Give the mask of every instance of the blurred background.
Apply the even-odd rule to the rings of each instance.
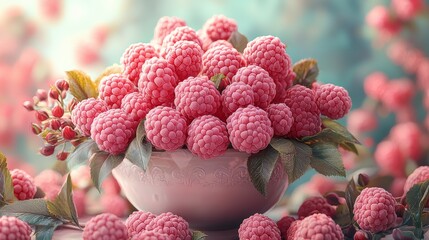
[[[82,0],[37,0],[33,1],[19,0],[0,0],[0,150],[7,155],[12,166],[25,169],[33,174],[56,163],[55,156],[45,157],[38,153],[43,141],[32,133],[31,122],[35,121],[33,112],[27,111],[22,105],[24,101],[31,100],[39,88],[48,89],[57,79],[65,77],[64,70],[80,69],[95,78],[108,66],[118,63],[125,49],[132,43],[151,41],[157,20],[163,16],[176,16],[185,20],[187,24],[196,30],[200,29],[208,18],[216,14],[222,14],[236,20],[240,31],[250,40],[262,35],[277,35],[287,46],[287,52],[294,62],[310,57],[318,60],[320,71],[318,81],[325,83],[331,83],[342,86],[348,90],[353,101],[353,111],[348,118],[340,120],[365,144],[360,157],[344,155],[346,167],[351,171],[367,166],[378,166],[381,171],[402,178],[418,165],[427,164],[426,135],[429,123],[426,117],[429,101],[425,90],[429,84],[428,64],[429,48],[429,18],[426,1],[381,1],[367,0],[355,1],[333,0],[209,1],[185,0],[174,1],[128,0],[119,1],[107,0],[86,1]],[[418,146],[417,153],[404,153],[398,170],[382,167],[391,163],[387,159],[393,148],[399,148],[398,141],[408,142],[410,138],[419,138],[413,146]],[[419,136],[411,135],[401,140],[393,139],[391,131],[393,127],[406,123],[410,124],[399,130],[401,136],[416,130]],[[375,159],[373,153],[379,151],[379,160]],[[302,179],[308,179],[313,173],[309,173]],[[383,89],[387,89],[383,96],[379,94]],[[386,85],[372,84],[377,81]]]

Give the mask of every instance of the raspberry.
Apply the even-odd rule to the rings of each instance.
[[[406,122],[404,123],[400,123],[391,128],[390,133],[390,138],[397,143],[400,148],[402,153],[405,158],[410,158],[416,161],[420,160],[423,152],[422,145],[422,131],[418,125],[414,122]]]
[[[174,101],[177,110],[190,121],[199,116],[215,114],[220,106],[221,104],[221,96],[219,92],[216,88],[212,81],[211,81],[205,76],[198,77],[190,77],[182,82],[179,83],[175,89],[175,95],[176,97]]]
[[[155,215],[149,212],[139,211],[134,211],[127,219],[125,223],[128,231],[128,235],[131,236],[136,235],[144,231],[149,223],[156,217]]]
[[[5,240],[30,240],[31,238],[32,229],[31,228],[28,224],[21,220],[15,217],[3,216],[1,217],[0,218],[0,239]]]
[[[134,93],[127,94],[122,100],[121,108],[124,112],[130,116],[130,118],[137,122],[139,122],[144,119],[149,110],[153,108],[153,106],[150,102],[142,93],[138,92],[134,92]]]
[[[145,125],[146,135],[148,139],[156,148],[164,150],[171,151],[179,148],[183,146],[185,142],[186,138],[187,128],[187,124],[185,119],[177,110],[170,107],[159,106],[149,111],[146,117]]]
[[[296,219],[294,217],[288,216],[284,216],[286,217],[282,217],[277,223],[277,225],[280,231],[282,239],[289,239],[287,238],[288,234],[288,231],[290,228],[292,224]]]
[[[249,105],[254,105],[254,93],[252,87],[242,82],[234,82],[226,87],[222,92],[221,98],[223,110],[228,116],[234,112],[241,107],[246,107]]]
[[[238,29],[236,21],[232,19],[226,17],[222,15],[215,15],[207,20],[203,27],[203,29],[210,38],[210,39],[214,41],[219,40],[228,40],[232,33],[236,31]]]
[[[165,37],[162,43],[161,49],[160,56],[165,57],[167,56],[169,50],[171,50],[175,43],[176,43],[180,41],[192,41],[196,43],[202,48],[202,43],[195,31],[191,28],[187,26],[181,26],[183,27],[178,27],[176,28],[169,34]]]
[[[11,175],[14,192],[15,197],[19,200],[25,200],[32,199],[34,196],[37,190],[37,188],[32,177],[28,174],[22,170],[18,169],[13,169],[10,173]]]
[[[255,102],[255,106],[265,108],[271,103],[274,98],[276,94],[276,85],[273,79],[269,75],[267,71],[260,67],[255,65],[249,65],[249,66],[241,68],[237,71],[236,75],[232,78],[232,82],[243,82],[251,86],[253,90],[254,94]]]
[[[286,76],[288,76],[288,72],[291,67],[291,60],[285,50],[286,46],[281,41],[278,37],[270,36],[260,36],[249,42],[243,52],[243,56],[248,65],[256,65],[261,67],[266,70],[273,79],[276,84],[276,88],[277,98],[281,98],[283,95],[285,90],[292,85],[292,80]]]
[[[361,230],[357,231],[354,235],[353,240],[369,240],[369,238],[366,232]]]
[[[168,235],[156,232],[150,231],[144,231],[140,233],[133,236],[130,240],[170,240],[170,238],[168,236]]]
[[[174,89],[177,85],[178,79],[174,69],[173,65],[167,62],[167,60],[159,58],[153,58],[145,62],[145,63],[142,67],[142,73],[141,73],[138,85],[139,91],[150,101],[148,102],[154,106],[173,103],[174,98]]]
[[[191,76],[194,77],[198,75],[202,68],[202,59],[203,51],[200,46],[196,43],[192,41],[177,41],[173,46],[168,52],[167,57],[166,55],[166,60],[175,67],[175,70],[178,77],[179,81],[181,81]]]
[[[236,49],[224,46],[216,46],[218,47],[211,48],[206,51],[203,56],[203,65],[202,74],[210,78],[218,74],[222,74],[226,77],[221,82],[220,88],[223,89],[230,83],[232,78],[237,72],[239,68],[245,66],[245,62],[242,56]]]
[[[425,59],[427,60],[424,60],[420,63],[416,73],[417,81],[418,85],[422,88],[426,90],[429,89],[429,60]]]
[[[216,40],[218,41],[211,42],[209,46],[208,45],[208,49],[213,48],[219,46],[225,46],[231,48],[233,48],[233,45],[229,42],[225,40]]]
[[[200,39],[202,43],[202,49],[204,52],[208,50],[209,47],[213,42],[202,29],[199,29],[196,33],[197,35]]]
[[[290,109],[287,105],[283,103],[278,103],[280,104],[270,104],[267,108],[266,110],[267,112],[273,128],[275,137],[276,136],[286,136],[289,132],[294,121],[291,110]]]
[[[286,235],[285,240],[295,240],[295,236],[297,229],[298,231],[299,224],[300,224],[302,220],[297,220],[293,222],[292,222],[287,232],[287,237]]]
[[[45,190],[41,188],[45,194],[44,199],[51,201],[53,201],[58,195],[61,189],[61,185],[50,185],[49,188],[45,189]]]
[[[263,215],[257,213],[242,221],[240,227],[238,231],[239,235],[239,239],[253,239],[257,240],[261,239],[280,240],[281,238],[280,231],[275,222],[269,218]]]
[[[361,229],[375,233],[387,230],[394,226],[397,217],[395,212],[395,208],[396,202],[394,198],[390,193],[385,190],[381,188],[375,187],[371,187],[369,188],[365,188],[356,199],[353,210],[354,215],[354,219],[359,225]]]
[[[228,117],[227,122],[227,126],[228,132],[230,136],[230,140],[234,149],[244,152],[251,153],[255,153],[267,147],[273,136],[273,129],[271,126],[271,122],[269,118],[267,113],[263,110],[257,107],[251,105],[245,108],[240,108],[230,116]]]
[[[103,213],[96,216],[90,219],[86,225],[83,232],[83,240],[97,240],[101,239],[106,240],[128,240],[127,229],[125,225],[120,218],[112,214],[107,213]]]
[[[99,114],[94,120],[91,126],[91,137],[98,145],[99,149],[110,153],[115,155],[124,152],[127,148],[129,143],[132,139],[134,137],[137,125],[122,109],[111,109],[106,112]]]
[[[292,68],[290,68],[287,73],[288,74],[281,79],[283,80],[277,80],[275,81],[276,87],[276,95],[273,101],[273,102],[277,103],[281,103],[285,101],[286,96],[286,92],[288,88],[289,88],[293,85],[293,81],[294,81],[296,77],[296,73],[294,72]],[[291,61],[289,57],[288,55],[289,62],[290,61]]]
[[[186,22],[183,20],[177,17],[172,17],[166,16],[159,19],[155,28],[154,33],[154,40],[158,45],[162,45],[164,38],[177,28],[180,27],[186,26]]]
[[[147,225],[146,230],[168,235],[169,239],[186,240],[191,240],[192,236],[191,232],[189,228],[189,224],[181,217],[169,212],[166,213],[163,213],[158,216],[152,221]]]
[[[364,90],[367,95],[372,98],[376,100],[380,100],[386,87],[388,83],[388,77],[382,72],[374,72],[366,77],[364,80]]]
[[[73,202],[75,205],[76,210],[78,217],[83,217],[86,213],[86,195],[85,190],[79,189],[74,189],[73,192]]]
[[[108,110],[108,106],[104,101],[97,99],[92,98],[88,98],[83,100],[76,105],[72,111],[71,116],[72,122],[81,133],[86,136],[90,136],[91,132],[91,125],[93,121],[99,114]]]
[[[367,14],[366,19],[366,21],[369,26],[373,27],[382,33],[388,35],[393,35],[397,33],[398,33],[401,28],[401,23],[395,19],[390,16],[390,13],[388,9],[384,6],[376,6]]]
[[[229,144],[228,135],[225,123],[218,118],[214,116],[209,115],[205,115],[194,119],[188,128],[187,146],[190,151],[200,157],[206,159],[218,156],[224,153],[227,149]]]
[[[392,174],[396,177],[401,177],[405,176],[405,172],[406,160],[402,153],[400,149],[400,144],[390,140],[384,140],[378,144],[375,150],[374,155],[376,162],[382,170],[388,173]]]
[[[121,188],[119,184],[116,179],[112,176],[108,177],[103,181],[103,182],[101,186],[103,191],[103,193],[111,195],[111,194],[116,195],[120,194],[121,190]]]
[[[126,200],[118,194],[103,194],[101,197],[100,202],[104,213],[110,213],[115,215],[119,217],[123,217],[127,214],[129,209],[127,200]]]
[[[311,215],[315,213],[322,213],[330,217],[334,216],[335,212],[335,211],[334,207],[329,204],[326,200],[325,198],[316,196],[317,197],[312,197],[304,201],[301,205],[298,211],[298,214],[299,218],[304,218]]]
[[[99,90],[99,99],[103,100],[107,105],[110,109],[120,108],[123,97],[128,94],[137,90],[136,86],[129,80],[123,75],[119,74],[112,74],[107,76],[102,79],[98,88]]]
[[[285,102],[290,108],[294,121],[288,136],[295,138],[299,138],[316,134],[321,131],[320,111],[317,106],[315,99],[315,94],[312,90],[305,87],[301,85],[295,85],[286,91],[286,96]]]
[[[358,109],[351,111],[348,115],[347,121],[347,125],[348,129],[352,132],[358,133],[365,132],[369,132],[373,130],[378,126],[378,122],[377,118],[374,113],[368,110],[364,109]]]
[[[316,102],[320,110],[321,114],[322,114],[332,119],[338,119],[344,117],[348,113],[352,106],[352,102],[347,90],[339,86],[336,86],[332,84],[323,84],[317,88],[316,93]]]
[[[309,216],[300,221],[298,225],[293,239],[306,239],[311,240],[322,239],[341,240],[345,238],[342,232],[341,227],[337,224],[329,217],[322,213],[318,213]]]
[[[403,107],[409,105],[414,95],[415,91],[413,83],[407,79],[399,79],[397,80],[393,80],[388,83],[385,90],[381,100],[386,107],[392,110],[397,110]]]
[[[421,166],[417,168],[416,168],[408,177],[405,183],[404,187],[404,191],[405,195],[415,184],[418,184],[426,181],[429,180],[429,166]]]
[[[410,20],[416,16],[424,7],[424,1],[422,0],[392,0],[392,6],[398,17],[405,21]]]
[[[154,57],[159,57],[155,49],[152,45],[145,43],[136,43],[131,45],[126,49],[121,58],[121,63],[124,67],[123,74],[131,81],[137,86],[139,78],[142,70],[142,66],[145,62],[145,61]]]
[[[62,185],[63,182],[63,178],[60,173],[54,170],[50,169],[46,169],[39,173],[34,179],[35,184],[36,186],[41,188],[44,192],[44,188],[47,189],[48,189],[50,185]]]

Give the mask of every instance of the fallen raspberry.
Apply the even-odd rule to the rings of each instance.
[[[145,43],[136,43],[131,45],[126,49],[121,58],[121,63],[124,67],[123,74],[137,86],[142,69],[142,65],[146,62],[145,61],[154,57],[159,57],[155,49],[152,45]]]
[[[347,123],[347,128],[352,132],[356,133],[369,132],[375,129],[378,125],[378,120],[376,116],[371,111],[364,109],[355,109],[348,114]]]
[[[271,122],[274,131],[274,135],[277,136],[286,136],[289,132],[293,124],[294,120],[292,113],[290,109],[287,105],[283,103],[278,103],[280,104],[271,104],[267,107],[266,112],[267,112]]]
[[[86,215],[86,205],[87,207],[86,200],[86,194],[85,190],[81,189],[74,189],[73,192],[73,202],[75,205],[75,207],[78,217],[82,217]]]
[[[298,217],[300,218],[304,218],[311,215],[315,213],[322,213],[328,216],[329,217],[333,217],[335,213],[335,208],[328,203],[325,198],[317,196],[316,197],[312,197],[304,201],[301,205],[298,211]]]
[[[402,154],[405,158],[409,158],[415,161],[419,161],[423,153],[422,142],[423,138],[422,131],[416,122],[405,122],[403,123],[399,123],[392,127],[390,131],[390,139],[397,143],[401,150]]]
[[[421,166],[417,168],[416,168],[408,177],[405,183],[404,188],[404,194],[405,194],[416,184],[424,182],[428,180],[429,180],[429,166]]]
[[[0,239],[5,240],[30,240],[32,231],[31,227],[25,222],[15,217],[7,216],[4,216],[0,217]]]
[[[125,152],[129,144],[134,137],[137,126],[136,122],[128,115],[121,109],[112,109],[98,115],[94,120],[91,126],[91,137],[98,145],[99,149],[110,153],[115,155],[121,153]]]
[[[144,95],[153,106],[157,106],[166,104],[167,105],[172,103],[174,99],[174,90],[178,82],[178,78],[175,72],[173,65],[167,62],[167,60],[159,58],[153,58],[145,62],[142,67],[142,72],[138,84],[139,91]]]
[[[182,18],[166,16],[159,19],[155,28],[154,33],[154,38],[155,42],[159,45],[162,45],[162,43],[165,37],[178,27],[181,27],[186,26],[186,23]]]
[[[382,72],[374,72],[367,76],[364,80],[364,90],[367,95],[372,98],[376,100],[380,100],[388,83],[388,77]]]
[[[19,200],[25,200],[32,199],[34,196],[37,190],[37,188],[32,177],[21,169],[14,169],[9,173],[11,174],[13,189],[14,187],[14,193],[15,197]]]
[[[125,223],[128,231],[128,236],[133,236],[138,234],[144,231],[149,223],[156,217],[155,215],[149,212],[139,211],[134,211],[127,219]]]
[[[158,216],[154,219],[147,225],[146,230],[168,235],[169,239],[192,240],[192,235],[189,226],[188,222],[181,217],[173,214],[170,212],[166,212],[168,213],[163,213]]]
[[[212,158],[218,156],[222,154],[227,150],[229,143],[228,137],[228,133],[226,128],[226,124],[218,118],[214,116],[209,115],[205,115],[197,118],[192,121],[188,128],[187,146],[190,151],[200,157],[204,159]]]
[[[118,194],[103,194],[100,199],[100,202],[104,213],[110,213],[115,215],[119,217],[124,217],[128,213],[129,207],[128,201]]]
[[[169,34],[165,37],[162,43],[160,55],[162,57],[166,57],[168,53],[168,52],[174,45],[176,43],[180,41],[192,41],[196,43],[202,48],[202,43],[195,31],[195,30],[187,26],[181,26],[183,27],[178,27],[176,28]]]
[[[280,231],[275,222],[269,218],[263,215],[257,213],[242,221],[240,227],[238,231],[239,235],[239,239],[256,239],[254,240],[261,239],[280,240],[281,238]]]
[[[129,93],[137,91],[137,89],[135,85],[123,75],[119,74],[112,74],[103,78],[100,83],[98,88],[99,90],[99,99],[103,100],[107,105],[110,109],[120,108],[122,99]]]
[[[222,45],[220,46],[214,47],[207,50],[204,54],[202,58],[203,64],[202,74],[210,78],[218,74],[222,74],[226,77],[222,81],[219,87],[223,89],[230,84],[232,78],[237,72],[239,68],[245,66],[245,62],[241,54],[234,48],[227,47]]]
[[[186,120],[177,110],[170,107],[159,106],[149,111],[146,117],[145,126],[146,135],[148,139],[156,148],[164,150],[171,151],[179,148],[183,146],[186,140],[187,126]]]
[[[177,41],[168,52],[166,59],[169,63],[173,65],[179,81],[181,81],[189,77],[195,77],[199,74],[202,69],[202,59],[203,51],[200,46],[196,43],[192,41]]]
[[[348,113],[352,106],[352,102],[347,90],[339,86],[336,86],[332,84],[323,84],[318,87],[316,91],[316,102],[318,106],[321,113],[322,114],[332,119],[338,119],[344,117]]]
[[[254,96],[255,106],[265,108],[272,102],[275,97],[276,93],[276,85],[273,79],[269,75],[267,71],[260,67],[255,65],[250,65],[239,69],[236,74],[232,79],[232,82],[243,82],[251,86],[254,92]]]
[[[415,93],[414,84],[410,80],[406,79],[398,79],[389,81],[382,96],[381,101],[388,109],[393,110],[397,110],[408,105],[411,101]]]
[[[101,186],[103,193],[108,194],[114,194],[119,195],[121,191],[121,188],[119,184],[115,178],[111,175],[112,176],[107,177],[103,182]]]
[[[220,107],[221,103],[221,96],[219,92],[216,88],[212,81],[211,81],[205,76],[200,76],[198,77],[190,77],[182,82],[179,83],[175,89],[175,98],[174,103],[178,111],[190,121],[199,116],[215,114]]]
[[[376,162],[382,171],[389,173],[397,177],[405,177],[405,172],[406,160],[402,153],[400,149],[400,145],[390,140],[384,140],[378,144],[375,150],[374,155]]]
[[[288,234],[288,231],[290,228],[293,222],[297,220],[293,217],[289,216],[284,216],[286,217],[282,217],[277,223],[277,225],[280,231],[282,239],[289,239],[287,238]]]
[[[101,239],[106,240],[128,240],[127,228],[120,218],[112,214],[104,213],[105,214],[100,214],[92,218],[85,226],[83,233],[83,240],[97,240]]]
[[[314,135],[321,131],[321,126],[320,111],[317,106],[315,99],[315,94],[312,90],[305,87],[301,85],[296,85],[286,90],[286,96],[285,103],[289,106],[291,111],[294,118],[294,122],[288,135],[293,138],[302,138],[302,137]]]
[[[263,110],[257,107],[251,105],[245,108],[240,108],[230,116],[228,117],[227,122],[227,126],[228,132],[230,136],[230,140],[234,149],[244,152],[251,153],[255,153],[267,147],[273,136],[273,129],[271,126],[271,122],[269,118],[267,113]]]
[[[340,240],[345,239],[340,226],[334,222],[332,218],[320,213],[316,213],[307,217],[300,221],[298,225],[293,239],[305,239],[312,240],[323,239]]]
[[[375,187],[371,187],[369,188],[365,188],[356,199],[353,210],[354,215],[354,219],[359,225],[361,229],[375,233],[387,230],[394,226],[397,217],[395,212],[395,208],[396,202],[394,198],[390,193],[385,190],[381,188]]]
[[[130,240],[170,240],[170,238],[168,236],[168,235],[156,232],[150,231],[144,231],[140,233],[133,236]]]
[[[63,179],[62,175],[58,172],[54,170],[50,169],[46,169],[41,172],[34,178],[34,182],[36,186],[42,189],[42,191],[44,191],[48,189],[51,185],[62,185],[63,181]]]
[[[207,20],[203,27],[203,28],[206,33],[210,38],[212,41],[221,40],[228,40],[232,33],[236,31],[238,29],[236,21],[232,19],[226,17],[222,15],[215,15]]]
[[[234,112],[241,107],[246,107],[249,105],[254,105],[254,93],[252,87],[242,82],[234,82],[226,87],[222,92],[221,98],[223,110],[227,116],[231,115]]]
[[[71,116],[72,122],[81,133],[86,136],[90,136],[91,132],[91,125],[95,117],[96,117],[101,113],[107,111],[108,109],[107,103],[101,100],[92,98],[88,98],[83,100],[76,105],[72,111]]]
[[[142,93],[138,92],[134,92],[125,96],[122,100],[121,108],[124,112],[130,116],[130,118],[137,122],[139,122],[145,118],[147,113],[153,108],[152,104]]]

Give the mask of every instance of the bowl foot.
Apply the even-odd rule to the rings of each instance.
[[[238,240],[238,228],[236,229],[225,230],[217,231],[202,231],[208,236],[204,239],[207,240]]]

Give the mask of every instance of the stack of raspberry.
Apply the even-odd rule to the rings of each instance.
[[[156,149],[171,151],[185,146],[198,157],[206,159],[215,157],[224,153],[231,144],[234,149],[248,153],[255,153],[265,148],[273,137],[300,138],[316,134],[321,130],[321,115],[334,119],[342,118],[351,109],[351,99],[344,88],[330,84],[319,84],[312,88],[297,84],[294,80],[296,75],[293,71],[291,58],[286,52],[286,46],[279,38],[272,36],[260,36],[249,42],[242,53],[236,50],[228,40],[237,30],[237,23],[232,19],[219,15],[209,19],[198,32],[187,26],[185,21],[176,17],[164,17],[160,19],[155,29],[154,39],[149,43],[134,43],[125,51],[121,59],[124,71],[120,74],[114,74],[104,77],[100,82],[98,99],[88,99],[79,103],[72,112],[73,122],[81,133],[92,138],[98,145],[100,149],[113,154],[124,153],[135,135],[137,126],[143,119],[147,138]],[[219,84],[215,84],[215,79],[220,80]]]

